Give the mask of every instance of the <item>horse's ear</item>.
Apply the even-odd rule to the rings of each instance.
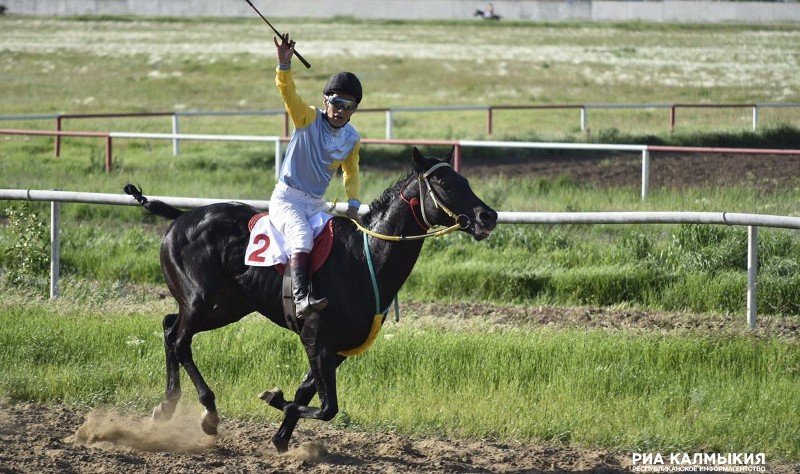
[[[421,152],[416,148],[418,147],[413,147],[412,151],[413,161],[413,166],[415,170],[421,173],[426,171],[429,167],[427,163],[427,158],[423,156]]]
[[[451,165],[452,166],[454,161],[455,147],[454,145],[444,159],[444,161]]]

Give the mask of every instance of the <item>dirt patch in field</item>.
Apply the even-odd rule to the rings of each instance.
[[[571,307],[567,308],[543,306],[502,306],[484,303],[429,303],[407,302],[401,304],[401,324],[416,324],[457,329],[467,327],[480,327],[489,330],[529,327],[573,328],[615,330],[623,330],[629,333],[641,331],[668,333],[721,334],[744,334],[754,337],[776,337],[786,340],[800,340],[800,318],[793,316],[762,316],[758,318],[756,331],[749,330],[745,314],[701,314],[682,312],[672,312],[609,307]]]

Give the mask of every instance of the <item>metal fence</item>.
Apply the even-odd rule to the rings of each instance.
[[[479,105],[371,108],[359,109],[359,113],[383,113],[385,117],[385,139],[394,139],[394,119],[397,114],[443,112],[485,111],[486,116],[486,134],[491,137],[495,131],[495,117],[497,112],[504,111],[539,110],[579,110],[578,121],[581,131],[587,131],[589,127],[589,110],[621,110],[626,109],[643,110],[668,109],[668,125],[670,132],[675,130],[679,109],[742,109],[751,111],[753,132],[758,129],[760,110],[782,108],[800,109],[800,103],[746,103],[736,104],[730,103],[708,104],[674,103],[640,103],[638,104],[557,104],[535,105]],[[97,119],[170,117],[171,121],[171,134],[180,135],[181,117],[246,116],[283,116],[281,135],[289,136],[289,117],[285,110],[271,110],[227,111],[171,111],[116,113],[0,115],[0,121],[17,121],[50,120],[55,122],[55,131],[63,131],[65,120],[76,120]],[[60,152],[60,135],[56,135],[55,148],[56,157]],[[173,144],[173,154],[179,154],[179,139],[174,139]]]
[[[517,224],[707,224],[748,226],[747,283],[747,321],[751,330],[756,328],[757,309],[758,227],[800,229],[800,217],[720,212],[498,212],[498,223]],[[51,203],[51,266],[50,289],[51,299],[59,295],[58,288],[60,251],[59,225],[60,202],[139,206],[131,196],[119,194],[90,193],[40,190],[0,189],[0,200],[16,200],[43,201]],[[183,198],[179,197],[151,196],[150,199],[157,199],[177,207],[193,208],[220,202],[232,202],[230,199]],[[269,201],[257,200],[237,200],[265,210],[269,208]],[[335,210],[344,213],[347,203],[338,203]],[[367,212],[368,206],[362,205],[361,212]]]

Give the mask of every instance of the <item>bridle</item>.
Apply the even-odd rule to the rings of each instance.
[[[466,214],[457,214],[448,208],[436,194],[428,179],[431,174],[436,170],[443,167],[451,167],[448,163],[442,162],[434,165],[423,173],[418,174],[417,179],[419,187],[419,201],[415,198],[407,199],[403,193],[405,186],[400,190],[400,198],[409,205],[412,214],[417,223],[425,232],[419,235],[405,236],[391,236],[378,233],[364,227],[358,221],[352,220],[359,230],[371,236],[388,241],[397,241],[418,240],[430,237],[439,237],[461,229],[466,229],[471,224],[471,220]],[[425,212],[425,204],[424,200],[426,193],[434,203],[434,209],[439,209],[452,218],[455,223],[451,226],[439,229],[434,229],[435,225],[431,224]],[[415,211],[416,204],[420,206],[420,212],[424,225],[417,218]],[[423,182],[427,190],[427,194],[423,189]]]

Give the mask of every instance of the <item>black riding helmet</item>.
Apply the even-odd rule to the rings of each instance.
[[[327,96],[338,92],[354,96],[356,103],[360,103],[362,96],[362,87],[360,81],[353,73],[344,71],[335,74],[331,77],[325,86],[323,94]]]

